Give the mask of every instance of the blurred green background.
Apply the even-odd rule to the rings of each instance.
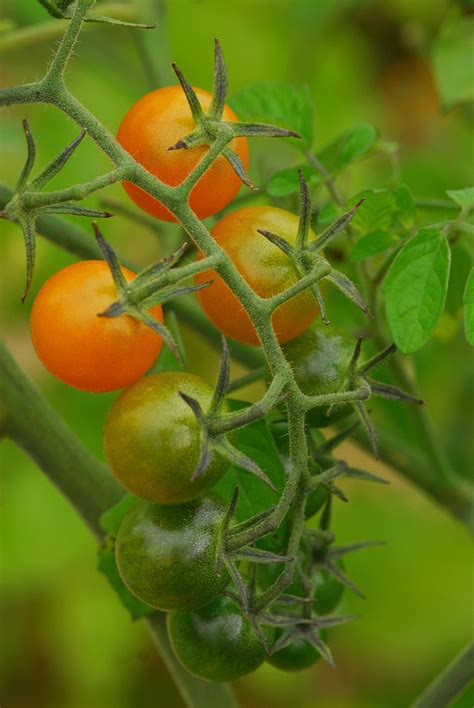
[[[162,84],[173,81],[167,62],[173,58],[195,85],[211,88],[214,35],[220,38],[229,68],[231,93],[260,80],[309,85],[315,105],[316,149],[361,120],[376,124],[385,140],[401,142],[401,177],[419,197],[445,197],[445,191],[473,184],[472,114],[468,104],[443,112],[430,60],[437,35],[453,13],[470,13],[471,3],[451,3],[439,0],[231,0],[170,0],[160,3],[162,17],[155,41],[162,65]],[[298,675],[285,674],[266,666],[235,684],[243,708],[399,708],[406,706],[472,635],[474,585],[471,545],[466,531],[414,487],[387,470],[382,470],[393,481],[391,487],[345,484],[351,503],[336,505],[335,528],[340,543],[361,539],[384,539],[388,546],[363,552],[347,561],[349,572],[368,597],[365,602],[347,594],[341,611],[362,615],[360,620],[332,631],[330,643],[337,662],[336,670],[322,663]],[[60,494],[11,442],[0,444],[2,561],[0,698],[3,708],[172,708],[183,705],[142,624],[131,622],[104,577],[96,571],[96,543]],[[43,369],[33,354],[28,331],[29,303],[19,303],[25,274],[22,237],[16,226],[0,223],[0,331],[23,366],[82,439],[100,457],[102,422],[113,395],[87,395],[61,385]],[[132,102],[148,90],[135,35],[128,29],[93,26],[84,31],[67,75],[70,88],[114,132]],[[462,474],[470,456],[459,440],[473,438],[467,413],[473,402],[469,358],[456,318],[445,315],[433,341],[414,357],[422,392]],[[38,165],[43,164],[78,133],[77,127],[49,106],[29,106],[2,111],[0,133],[1,181],[13,186],[25,153],[20,119],[27,115],[38,145]],[[122,253],[143,265],[163,253],[174,226],[164,228],[161,240],[152,231],[117,217],[104,225],[107,236]],[[52,53],[55,36],[17,51],[2,51],[0,63],[0,84],[9,85],[39,77]],[[85,180],[107,169],[107,160],[87,140],[55,181],[56,187]],[[252,147],[252,177],[258,182],[296,159],[288,147],[262,142]],[[388,186],[390,164],[382,157],[357,165],[344,187],[349,195],[362,188]],[[218,357],[200,338],[183,328],[192,369],[212,382]],[[49,19],[35,0],[0,0],[2,19],[10,18],[18,28]],[[33,297],[45,278],[73,258],[39,238]],[[349,446],[348,456],[380,474],[381,467]],[[473,706],[472,690],[457,702],[457,706]],[[109,189],[109,195],[125,201],[120,186]]]

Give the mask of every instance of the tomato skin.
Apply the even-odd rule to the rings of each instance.
[[[344,585],[335,577],[324,568],[317,568],[313,576],[315,587],[314,596],[316,600],[314,607],[316,612],[320,615],[325,615],[333,613],[341,603],[344,592]],[[343,565],[342,561],[337,561],[336,565],[343,571]]]
[[[355,343],[354,339],[348,336],[331,326],[319,325],[309,329],[299,337],[284,345],[283,349],[286,357],[292,367],[295,377],[303,392],[309,395],[336,393],[342,390],[346,379],[349,364],[353,355]],[[350,404],[341,404],[333,407],[332,411],[328,416],[329,406],[319,406],[310,410],[307,416],[307,422],[312,427],[320,428],[328,426],[348,416],[354,411]]]
[[[298,278],[294,267],[286,254],[260,234],[256,229],[264,229],[283,237],[291,244],[295,242],[298,226],[298,217],[290,212],[271,206],[252,206],[237,210],[225,216],[211,229],[211,235],[230,257],[236,268],[258,295],[268,298],[282,291],[295,283]],[[242,306],[230,289],[216,272],[211,270],[195,275],[196,284],[202,284],[213,279],[213,284],[199,291],[197,296],[203,310],[216,327],[227,336],[247,344],[258,345],[259,341],[255,330]],[[319,311],[312,292],[307,289],[282,305],[273,313],[273,326],[280,342],[285,342],[299,335],[313,322]],[[310,238],[315,236],[310,231]]]
[[[312,666],[321,656],[317,649],[304,639],[297,637],[288,645],[266,659],[268,663],[278,669],[289,672],[294,672],[303,670]],[[277,630],[276,637],[281,636],[283,630]],[[321,631],[321,637],[325,642],[325,633]]]
[[[209,150],[208,146],[174,150],[168,149],[195,129],[195,124],[182,88],[176,84],[155,90],[145,95],[132,106],[123,119],[117,133],[117,141],[152,174],[168,185],[177,186],[183,181]],[[199,218],[205,218],[219,211],[229,204],[243,184],[225,157],[219,156],[191,191],[189,204]],[[132,183],[124,182],[124,187],[129,196],[142,210],[163,221],[176,221],[175,217],[156,199]],[[248,166],[248,145],[246,137],[232,139],[229,147],[238,154],[246,170]],[[202,89],[193,87],[204,111],[209,108],[212,98],[210,93]],[[238,120],[236,114],[226,105],[222,117],[226,121],[234,122]]]
[[[193,674],[204,680],[220,683],[233,681],[257,669],[264,661],[266,657],[265,650],[253,630],[250,623],[229,597],[218,597],[210,603],[196,610],[169,613],[167,618],[168,634],[175,653],[180,662]]]
[[[107,264],[103,261],[79,261],[62,269],[49,278],[40,290],[33,304],[30,321],[31,338],[37,355],[48,370],[56,377],[73,387],[90,392],[102,392],[116,390],[133,383],[152,366],[162,347],[162,338],[142,323],[127,315],[110,318],[96,316],[117,299],[117,291]],[[163,322],[162,307],[156,306],[149,311],[158,321]],[[121,269],[127,281],[132,281],[136,274],[126,268]]]
[[[139,500],[126,513],[119,530],[116,541],[116,557],[118,569],[125,584],[139,599],[157,609],[171,611],[197,608],[209,602],[227,585],[229,578],[224,568],[218,577],[215,571],[219,535],[226,508],[222,500],[212,493],[181,505],[161,505]]]
[[[228,467],[228,463],[219,455],[215,455],[205,473],[195,480],[190,480],[199,460],[202,430],[192,410],[178,393],[183,392],[196,399],[205,412],[210,404],[214,390],[200,377],[182,372],[162,372],[142,379],[122,392],[111,407],[107,416],[104,429],[104,447],[106,456],[113,473],[121,484],[132,493],[147,500],[167,504],[180,503],[194,498],[215,484]]]

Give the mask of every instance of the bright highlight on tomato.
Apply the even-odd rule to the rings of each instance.
[[[236,268],[258,295],[267,298],[276,295],[297,282],[298,276],[288,256],[259,233],[258,229],[266,230],[284,238],[291,244],[295,242],[299,220],[297,216],[285,210],[270,206],[253,206],[240,209],[227,215],[212,228],[211,234],[232,260]],[[197,296],[201,306],[209,318],[220,331],[236,340],[253,345],[259,344],[255,330],[241,304],[221,277],[214,271],[206,271],[195,276],[196,284],[202,284],[213,279],[213,284],[199,291]],[[308,328],[319,312],[313,293],[308,289],[281,305],[273,314],[273,326],[280,342],[291,340]],[[316,236],[310,231],[309,239]]]
[[[49,371],[59,379],[76,388],[91,392],[102,392],[120,389],[136,381],[151,367],[162,347],[162,338],[142,323],[127,315],[122,315],[111,318],[99,317],[98,313],[102,312],[117,299],[117,290],[107,264],[103,261],[81,261],[63,268],[48,279],[39,292],[33,304],[30,322],[32,341],[39,358]],[[156,306],[149,311],[152,316],[163,322],[162,307]],[[121,269],[127,281],[132,281],[136,274],[126,268]]]
[[[208,145],[188,149],[168,150],[176,143],[194,130],[196,126],[182,88],[176,85],[161,88],[147,94],[134,104],[124,117],[117,133],[117,139],[126,150],[151,173],[168,185],[177,186],[183,181],[209,150]],[[243,184],[225,157],[219,156],[191,191],[189,204],[199,218],[205,218],[219,211],[229,204]],[[163,221],[176,221],[172,214],[158,201],[135,185],[125,181],[124,187],[131,199],[144,211]],[[246,170],[248,166],[248,145],[246,137],[238,137],[228,145],[240,158]],[[195,86],[195,91],[205,113],[211,104],[212,94]],[[237,115],[226,105],[221,119],[233,122],[237,121]]]
[[[228,463],[216,453],[204,474],[192,481],[192,477],[199,459],[202,433],[201,428],[192,410],[179,394],[184,393],[198,401],[204,412],[209,408],[213,395],[213,389],[200,377],[182,372],[162,372],[142,379],[124,391],[116,400],[109,411],[104,428],[104,445],[106,456],[112,471],[122,485],[134,494],[148,500],[166,504],[174,504],[194,498],[215,484],[228,467]]]
[[[214,682],[230,682],[257,669],[266,658],[265,650],[256,635],[249,621],[229,597],[218,597],[212,602],[196,610],[169,613],[167,619],[168,633],[176,656],[188,671],[202,679]],[[273,636],[273,631],[267,628],[266,632],[270,641]]]
[[[220,532],[226,509],[224,502],[216,494],[210,494],[181,505],[162,505],[138,500],[127,512],[120,527],[116,541],[116,558],[119,571],[124,582],[133,594],[146,603],[160,610],[181,610],[198,608],[213,600],[230,580],[224,568],[219,577],[216,572],[216,564]]]

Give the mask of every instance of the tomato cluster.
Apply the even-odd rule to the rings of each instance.
[[[230,579],[225,567],[218,573],[217,564],[222,548],[222,530],[227,504],[211,489],[225,472],[229,463],[214,450],[204,473],[194,478],[203,442],[203,429],[186,397],[206,412],[213,399],[213,390],[204,380],[191,374],[173,371],[144,376],[155,362],[163,343],[161,336],[129,314],[101,317],[118,298],[117,286],[108,265],[102,261],[84,261],[61,269],[44,284],[34,302],[31,317],[31,337],[39,358],[56,377],[74,387],[94,393],[124,389],[112,405],[105,422],[104,450],[112,472],[125,489],[140,498],[125,513],[115,542],[117,566],[124,583],[133,594],[149,606],[168,612],[169,637],[179,660],[195,675],[210,681],[231,681],[253,670],[266,660],[276,667],[291,671],[306,668],[319,658],[319,652],[305,640],[297,637],[269,658],[250,621],[231,597],[221,595]],[[291,246],[297,239],[298,217],[274,206],[255,206],[235,210],[219,220],[210,231],[247,284],[264,299],[274,296],[293,285],[300,276],[290,256],[260,234],[261,230],[277,234]],[[194,123],[183,92],[175,86],[155,90],[138,101],[122,120],[117,137],[122,146],[160,180],[170,185],[180,185],[209,149],[205,144],[190,150],[168,150],[194,129]],[[349,345],[343,335],[308,329],[318,315],[318,306],[309,288],[279,306],[273,314],[273,328],[287,355],[302,390],[309,393],[339,391],[347,365]],[[218,273],[206,271],[195,276],[197,286],[212,280],[212,285],[199,291],[198,300],[206,315],[222,333],[247,344],[258,345],[258,336],[247,313]],[[228,205],[240,188],[240,179],[224,156],[219,157],[192,189],[188,203],[200,219],[215,214]],[[318,614],[330,613],[341,600],[342,586],[321,569],[314,582]],[[161,220],[176,220],[173,214],[149,194],[127,182],[124,188],[139,207]],[[348,412],[338,407],[333,411],[315,409],[309,423],[323,427]],[[325,504],[329,492],[323,487],[308,498],[306,514],[310,517]],[[230,146],[246,168],[249,159],[246,138],[235,138]],[[204,110],[211,104],[211,95],[200,89],[194,89]],[[266,628],[262,629],[270,646],[280,633]],[[153,307],[148,313],[159,322],[164,322],[161,307]],[[126,282],[131,282],[136,275],[127,268],[120,269]],[[223,118],[231,123],[238,118],[225,106]],[[301,594],[301,587],[296,583],[289,591]]]

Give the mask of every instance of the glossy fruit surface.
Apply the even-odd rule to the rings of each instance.
[[[274,654],[267,658],[267,662],[276,668],[281,670],[290,672],[303,670],[312,666],[321,656],[318,650],[311,644],[303,638],[295,637],[292,642],[285,647]],[[281,636],[282,630],[277,630],[277,638]],[[321,632],[321,636],[325,642],[325,633]]]
[[[298,226],[298,217],[290,212],[271,206],[251,206],[230,213],[211,228],[211,234],[231,259],[239,272],[258,295],[267,298],[277,294],[294,284],[298,278],[295,268],[289,257],[256,230],[266,230],[286,239],[291,245],[295,242]],[[255,330],[242,306],[220,276],[214,271],[206,271],[194,277],[198,285],[213,279],[213,284],[199,291],[197,296],[201,306],[209,318],[219,330],[229,337],[248,344],[257,345],[258,339]],[[285,342],[300,334],[313,322],[319,310],[310,290],[306,290],[280,306],[273,314],[273,324],[279,341]],[[310,238],[314,238],[314,233],[310,231]]]
[[[117,134],[118,141],[128,152],[150,172],[168,185],[177,186],[183,181],[208,151],[208,145],[186,149],[168,150],[196,128],[183,89],[178,84],[155,90],[145,95],[132,106],[123,119]],[[194,187],[190,195],[190,206],[199,218],[205,218],[223,209],[234,197],[243,184],[225,157],[219,156]],[[161,220],[176,221],[172,214],[158,201],[135,185],[125,181],[124,186],[131,199],[143,210]],[[246,138],[240,137],[232,140],[229,147],[237,153],[246,169],[248,165],[248,146]],[[212,98],[210,92],[194,87],[204,112],[209,108]],[[238,118],[229,107],[225,106],[222,120],[233,122]]]
[[[61,269],[48,279],[39,292],[34,302],[31,314],[30,325],[32,341],[39,358],[50,372],[65,383],[85,391],[98,392],[117,390],[133,383],[151,367],[162,347],[162,338],[142,323],[127,315],[111,318],[99,317],[98,313],[102,312],[117,299],[117,291],[107,264],[103,261],[81,261]],[[163,319],[161,306],[151,308],[150,313],[162,323]],[[121,268],[125,277],[129,282],[136,276],[131,270]]]
[[[109,410],[104,427],[104,449],[112,471],[122,485],[131,492],[147,500],[167,504],[175,504],[194,498],[215,484],[227,468],[228,464],[220,455],[214,455],[205,473],[194,481],[191,478],[199,460],[202,430],[192,410],[178,393],[183,392],[198,401],[205,413],[213,397],[213,390],[201,377],[181,372],[163,372],[143,378],[121,393]]]
[[[197,608],[209,602],[224,588],[228,581],[227,573],[223,570],[219,578],[215,571],[220,529],[226,508],[221,499],[213,493],[180,505],[161,505],[139,500],[127,512],[120,527],[116,541],[116,560],[121,577],[131,592],[144,602],[160,610],[177,610]]]
[[[218,597],[212,602],[196,610],[170,613],[168,617],[168,632],[175,654],[188,671],[202,679],[214,682],[230,682],[253,671],[261,665],[266,657],[265,650],[253,630],[250,623],[229,597]]]
[[[318,325],[310,328],[299,337],[284,345],[284,352],[294,372],[295,377],[303,392],[309,395],[336,393],[344,390],[348,369],[355,348],[355,340],[331,326]],[[320,406],[313,409],[307,414],[307,420],[310,426],[319,428],[328,426],[348,416],[354,411],[350,404],[341,404],[332,407],[330,414],[328,406]]]

